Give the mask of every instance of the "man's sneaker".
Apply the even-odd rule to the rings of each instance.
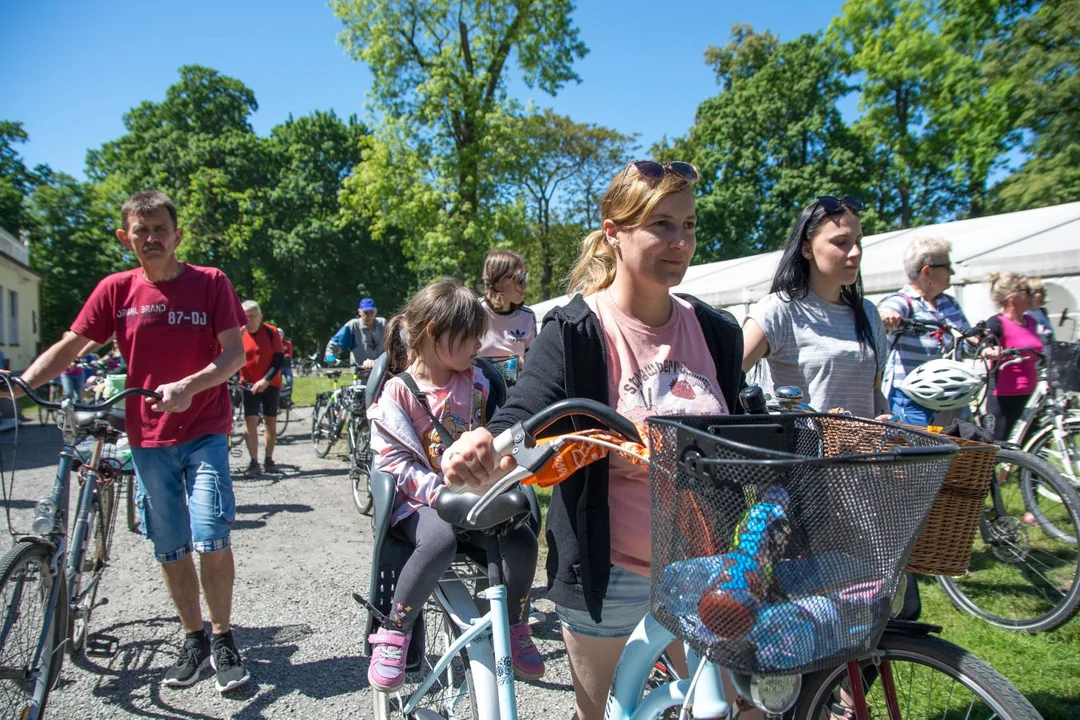
[[[527,622],[523,622],[510,626],[510,635],[512,663],[518,676],[531,680],[541,679],[545,672],[545,666],[542,658],[531,638],[531,628]]]
[[[180,687],[189,686],[198,680],[202,670],[211,659],[211,646],[204,633],[200,638],[186,638],[180,650],[177,661],[166,673],[164,681],[165,686]]]
[[[261,471],[259,464],[255,459],[252,459],[247,467],[246,472],[247,475],[252,476],[259,475]]]
[[[368,671],[368,680],[373,689],[381,691],[389,691],[397,689],[405,682],[406,658],[411,636],[399,631],[380,629],[377,633],[370,635],[368,639],[372,646],[372,655]]]
[[[216,686],[219,692],[224,693],[242,685],[250,679],[250,675],[247,671],[233,642],[231,632],[224,635],[213,637],[212,646],[211,665],[216,673]]]
[[[263,464],[263,467],[267,473],[271,473],[276,472],[277,466],[273,459],[270,457],[266,457]]]

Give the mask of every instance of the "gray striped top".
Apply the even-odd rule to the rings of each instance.
[[[820,411],[841,407],[860,417],[874,417],[874,378],[884,369],[887,350],[885,331],[876,307],[869,300],[862,301],[871,325],[875,348],[863,348],[857,338],[853,311],[848,305],[831,303],[810,291],[805,298],[786,300],[775,294],[767,295],[752,307],[748,315],[761,327],[769,343],[769,351],[765,362],[768,377],[760,382],[767,393],[775,387],[787,385],[802,388],[806,402]]]

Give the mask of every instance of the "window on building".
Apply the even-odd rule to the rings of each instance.
[[[6,320],[6,316],[4,313],[4,288],[0,285],[0,345],[4,344],[6,340],[6,336],[4,333],[4,329]]]
[[[17,345],[19,341],[18,304],[18,293],[13,290],[9,290],[8,294],[9,304],[9,325],[8,330],[9,344],[13,345]]]

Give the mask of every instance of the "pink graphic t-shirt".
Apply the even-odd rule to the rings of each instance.
[[[1029,395],[1034,392],[1038,379],[1037,361],[1034,355],[1024,354],[1024,360],[1001,369],[997,376],[994,394],[1000,396],[1016,396]],[[1043,344],[1039,336],[1038,326],[1034,318],[1024,317],[1025,325],[1021,326],[1003,314],[998,316],[1003,330],[1000,340],[1002,347],[1027,349],[1043,351]]]
[[[474,367],[470,371],[454,373],[446,386],[436,388],[417,382],[431,415],[424,409],[419,400],[398,376],[387,381],[378,402],[393,402],[405,411],[409,417],[416,437],[424,450],[427,466],[422,465],[406,452],[397,452],[378,461],[379,468],[394,477],[401,492],[394,510],[394,523],[406,517],[422,505],[430,505],[444,481],[440,471],[442,454],[460,435],[483,424],[485,402],[490,390],[487,379],[479,369]],[[441,438],[433,425],[432,414],[453,437]]]
[[[585,302],[598,317],[607,349],[609,403],[616,411],[635,422],[653,416],[729,414],[717,377],[715,365],[692,305],[672,295],[673,311],[667,323],[659,327],[651,327],[623,313],[606,290],[585,298]],[[650,492],[648,470],[611,453],[608,498],[611,532],[611,562],[643,576],[649,573],[651,558],[650,534],[647,530],[650,520]]]

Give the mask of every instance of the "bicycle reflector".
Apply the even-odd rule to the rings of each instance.
[[[750,682],[750,699],[755,705],[766,713],[778,715],[787,711],[795,704],[801,690],[802,675],[751,675]]]

